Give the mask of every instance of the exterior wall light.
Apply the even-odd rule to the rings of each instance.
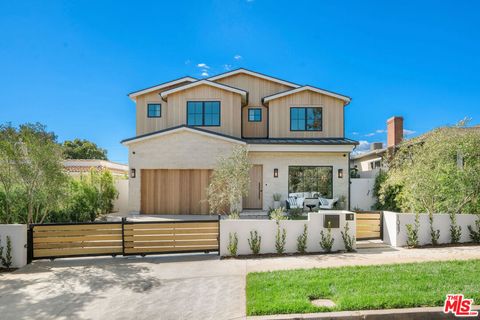
[[[343,178],[343,169],[338,169],[338,178],[341,178],[339,179]]]
[[[278,178],[278,170],[276,167],[274,170],[274,178]]]
[[[131,168],[130,175],[131,178],[135,178],[136,176],[136,169],[133,168],[132,170]]]

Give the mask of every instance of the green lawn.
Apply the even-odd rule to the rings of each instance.
[[[475,304],[480,303],[480,260],[433,262],[424,263],[349,267],[252,273],[247,275],[247,315],[260,315],[315,312],[341,310],[380,309],[416,307],[425,306],[442,306],[447,293],[462,293],[468,298],[473,298]],[[310,299],[325,298],[333,300],[338,307],[332,309],[315,307],[310,303]]]

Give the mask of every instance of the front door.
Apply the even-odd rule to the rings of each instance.
[[[253,165],[250,171],[250,182],[248,194],[247,196],[243,198],[243,209],[263,209],[263,165]]]

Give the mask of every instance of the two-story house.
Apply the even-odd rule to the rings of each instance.
[[[185,77],[128,94],[136,104],[136,136],[122,141],[129,150],[130,181],[129,186],[129,211],[147,214],[205,214],[209,212],[206,191],[212,171],[219,156],[229,154],[234,146],[241,145],[247,147],[252,167],[250,174],[251,181],[248,196],[243,199],[243,209],[266,210],[273,205],[273,194],[280,193],[284,202],[289,194],[303,192],[314,197],[320,195],[326,198],[345,197],[348,207],[349,191],[349,157],[357,142],[345,138],[344,121],[344,107],[350,103],[350,97],[311,86],[298,84],[244,69],[239,69],[201,80]]]

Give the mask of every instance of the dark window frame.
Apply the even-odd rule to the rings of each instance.
[[[147,118],[161,118],[162,116],[162,104],[160,103],[147,103]],[[150,106],[159,106],[159,115],[150,115]]]
[[[248,108],[247,118],[248,122],[262,122],[262,108]],[[254,118],[252,121],[250,118],[250,111],[258,111],[260,112],[260,116],[258,120],[255,119],[255,115],[254,113]]]
[[[186,122],[188,126],[211,127],[220,127],[221,125],[221,101],[208,101],[192,100],[186,102]],[[205,103],[214,103],[212,102],[218,103],[219,108],[218,117],[218,126],[217,124],[213,125],[206,125],[205,122]],[[188,111],[188,107],[189,103],[202,103],[202,123],[201,125],[195,124],[189,124],[188,121],[188,115],[189,115]]]
[[[331,173],[331,184],[329,190],[329,194],[327,194],[327,197],[330,196],[333,198],[334,183],[335,179],[334,175],[333,166],[319,165],[291,165],[293,166],[288,166],[288,173],[287,180],[288,178],[287,194],[293,193],[297,193],[295,192],[289,192],[291,191],[290,178],[290,169],[293,168],[329,168]],[[300,192],[309,192],[313,191],[316,192],[320,192],[320,190],[306,190]]]
[[[314,107],[307,106],[303,107],[290,107],[290,131],[298,132],[312,132],[323,131],[323,107]],[[308,129],[307,120],[308,122],[307,114],[307,110],[310,109],[320,109],[321,118],[320,121],[320,127],[317,129]],[[305,120],[304,127],[306,129],[292,129],[292,111],[296,109],[304,109],[304,122]]]

